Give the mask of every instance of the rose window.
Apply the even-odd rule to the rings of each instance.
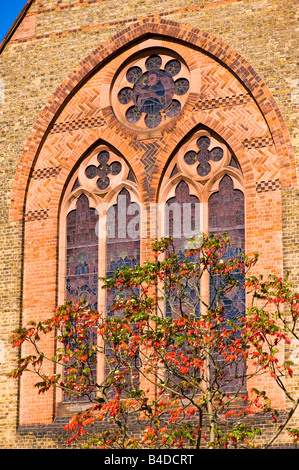
[[[188,72],[186,68],[179,60],[162,55],[154,54],[145,59],[141,59],[126,70],[122,80],[119,84],[119,91],[117,95],[118,102],[121,106],[121,111],[126,123],[149,129],[154,129],[180,113],[188,94],[189,88],[189,81],[186,77]]]

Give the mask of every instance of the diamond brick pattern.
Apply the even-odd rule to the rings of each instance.
[[[281,189],[281,185],[279,179],[277,179],[273,181],[263,181],[256,183],[256,189],[257,193],[280,190]]]
[[[100,117],[93,117],[85,119],[64,122],[55,124],[52,129],[50,133],[52,134],[68,132],[69,131],[74,131],[86,128],[99,127],[101,127],[105,125],[105,121],[103,117],[99,116]]]
[[[28,211],[25,216],[25,220],[26,222],[30,221],[47,219],[48,217],[48,209],[40,209],[42,210]]]
[[[244,148],[248,149],[257,148],[261,148],[275,145],[271,136],[267,136],[265,137],[256,137],[249,139],[245,139],[243,140],[243,144]]]
[[[58,167],[53,167],[38,169],[33,172],[32,178],[35,179],[49,178],[53,176],[56,176],[61,171],[61,167],[57,166]]]
[[[203,100],[197,102],[194,106],[194,110],[207,110],[222,107],[231,107],[241,105],[248,103],[251,99],[249,95],[247,94],[241,94],[239,95],[227,96],[223,98],[221,97]]]

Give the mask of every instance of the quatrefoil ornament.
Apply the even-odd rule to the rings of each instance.
[[[199,150],[198,152],[191,150],[186,153],[184,157],[184,160],[187,165],[193,165],[198,162],[197,171],[198,175],[202,177],[206,176],[210,173],[211,169],[210,161],[219,162],[223,157],[224,153],[222,147],[215,147],[210,150],[209,149],[211,142],[208,136],[202,136],[197,139],[197,146]]]
[[[110,184],[110,179],[108,175],[114,176],[119,174],[122,168],[121,162],[115,161],[109,165],[108,163],[110,156],[109,152],[104,150],[98,154],[97,158],[99,165],[97,166],[93,165],[89,165],[85,170],[85,174],[88,179],[92,179],[97,178],[97,182],[96,182],[98,189],[102,190],[106,190]]]

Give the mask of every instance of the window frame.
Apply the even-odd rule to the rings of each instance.
[[[209,232],[209,200],[212,195],[218,192],[220,183],[224,176],[227,175],[232,179],[234,190],[240,190],[244,196],[244,218],[245,240],[245,249],[246,247],[246,195],[244,181],[242,171],[237,159],[224,141],[216,136],[216,134],[206,129],[200,129],[192,134],[169,160],[162,181],[159,194],[159,209],[158,232],[158,239],[162,238],[166,236],[165,229],[166,225],[165,216],[165,207],[168,201],[175,196],[176,188],[181,181],[185,181],[189,188],[189,194],[197,197],[199,201],[200,213],[200,231],[208,236]],[[224,156],[224,164],[212,169],[211,174],[204,178],[192,178],[191,175],[184,172],[184,168],[181,164],[184,156],[190,147],[201,136],[206,136],[212,139],[212,144],[218,142],[225,151]],[[210,298],[209,275],[206,271],[201,280],[200,287],[201,297],[204,303],[208,305]],[[159,305],[159,310],[163,311],[164,307],[162,301]],[[172,175],[175,167],[178,167],[178,172]],[[230,165],[233,159],[237,166]],[[164,255],[160,255],[161,261]]]
[[[82,177],[83,173],[94,156],[104,149],[112,153],[113,157],[108,161],[112,162],[114,157],[117,156],[117,160],[122,162],[125,168],[125,172],[121,172],[128,177],[130,173],[134,173],[124,157],[121,156],[109,146],[102,143],[82,159],[80,163],[73,172],[65,191],[61,205],[59,221],[59,241],[58,264],[58,288],[57,299],[58,305],[64,305],[66,297],[66,278],[67,256],[67,217],[70,212],[76,209],[78,199],[83,194],[88,198],[89,204],[89,208],[95,209],[98,214],[98,234],[103,231],[102,235],[98,237],[98,311],[103,312],[106,316],[106,290],[102,288],[104,284],[100,278],[106,276],[107,244],[107,213],[109,208],[116,205],[118,196],[122,189],[126,189],[130,193],[131,203],[137,203],[140,208],[140,227],[143,227],[143,213],[141,201],[137,183],[127,179],[116,178],[116,181],[111,183],[107,190],[99,191],[96,187],[92,188],[90,185],[74,187],[78,177]],[[64,411],[64,406],[71,406],[75,404],[81,407],[87,406],[85,402],[79,403],[75,402],[69,403],[63,400],[63,391],[57,388],[55,397],[56,401],[56,410],[62,410],[57,413],[64,415],[68,411]],[[96,371],[97,375],[97,380],[100,384],[105,375],[105,361],[103,356],[99,354]],[[102,347],[102,339],[98,334],[98,346]],[[63,370],[63,366],[58,366],[57,372],[62,374]]]

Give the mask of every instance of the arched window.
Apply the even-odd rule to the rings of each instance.
[[[130,193],[124,188],[119,192],[116,204],[110,207],[107,213],[107,240],[106,263],[106,273],[107,277],[111,277],[117,269],[120,269],[124,266],[132,267],[140,263],[140,206],[136,203],[132,203]],[[112,315],[110,308],[114,300],[112,292],[107,298],[107,315]]]
[[[241,170],[237,160],[228,147],[218,136],[206,129],[201,129],[188,139],[179,149],[170,162],[165,172],[161,185],[160,200],[165,206],[160,222],[161,226],[160,234],[164,236],[173,236],[175,252],[182,257],[188,239],[202,232],[218,234],[225,232],[230,236],[231,244],[225,256],[229,258],[237,255],[245,250],[245,205]],[[223,300],[229,318],[234,319],[243,314],[245,309],[245,292],[242,288],[242,279],[239,287],[232,290]],[[209,282],[208,278],[203,278],[200,287],[201,297],[208,302],[212,298],[213,288],[213,282]],[[166,309],[166,315],[170,315],[170,308],[167,302]]]
[[[245,251],[245,235],[244,200],[244,195],[242,191],[234,188],[233,179],[226,174],[221,180],[219,184],[219,190],[210,196],[209,201],[209,233],[219,234],[226,232],[230,238],[230,245],[224,256],[226,259],[233,258]],[[238,276],[239,286],[232,289],[222,300],[226,313],[228,319],[235,320],[244,314],[245,308],[245,291],[242,287],[243,283],[243,277]],[[211,282],[210,287],[210,297],[212,297],[213,291],[213,287]],[[217,286],[217,279],[214,275],[214,282]]]
[[[66,300],[71,300],[75,303],[84,299],[92,309],[98,310],[106,315],[111,315],[109,308],[113,300],[113,294],[107,294],[101,285],[100,277],[112,276],[115,271],[125,265],[133,266],[140,262],[140,210],[138,189],[134,173],[125,160],[114,150],[105,145],[99,145],[86,157],[82,161],[70,179],[62,204],[61,214],[60,251],[60,305]],[[97,370],[92,371],[101,379],[105,373],[104,361],[98,361]],[[97,334],[92,336],[97,341]],[[61,401],[66,400],[61,396]]]
[[[126,266],[133,267],[140,263],[140,206],[137,202],[132,202],[130,193],[125,187],[118,193],[116,204],[109,207],[107,214],[107,235],[106,258],[106,277],[112,277],[116,270],[121,269]],[[117,296],[121,296],[125,298],[133,292],[113,290],[106,294],[106,315],[112,317],[114,313],[111,308]],[[105,376],[109,378],[114,371],[105,359]],[[105,353],[106,359],[112,359],[114,353],[106,344]],[[138,387],[139,381],[139,376],[137,368],[134,374],[135,387]],[[121,318],[122,312],[118,310],[117,317]],[[113,386],[108,391],[109,394],[113,394]],[[138,294],[138,292],[133,293]]]
[[[198,197],[190,193],[188,184],[182,179],[176,187],[174,196],[167,200],[165,207],[165,236],[169,236],[173,238],[173,249],[178,256],[181,263],[184,259],[184,252],[187,248],[186,244],[191,237],[196,235],[200,230],[200,206]],[[200,290],[200,286],[195,286],[191,283],[187,282],[183,289],[177,290],[173,285],[174,289],[168,291],[166,297],[165,312],[166,316],[176,315],[182,309],[190,311],[191,310],[198,315],[200,306],[198,299],[198,290]],[[188,297],[189,302],[183,306],[180,300],[182,294],[183,296],[186,290],[189,292]]]
[[[67,237],[66,256],[66,300],[71,300],[75,303],[83,299],[87,300],[92,308],[96,310],[98,305],[98,238],[96,234],[96,228],[98,221],[98,214],[95,208],[90,208],[88,199],[85,194],[81,194],[76,205],[76,209],[70,212],[67,216],[67,224],[66,233]]]
[[[190,194],[189,187],[187,183],[182,179],[177,186],[175,192],[175,196],[167,200],[165,210],[166,211],[165,218],[165,235],[173,237],[173,242],[176,253],[180,254],[181,257],[186,247],[185,245],[186,241],[197,234],[200,230],[200,208],[199,199],[197,196]]]

